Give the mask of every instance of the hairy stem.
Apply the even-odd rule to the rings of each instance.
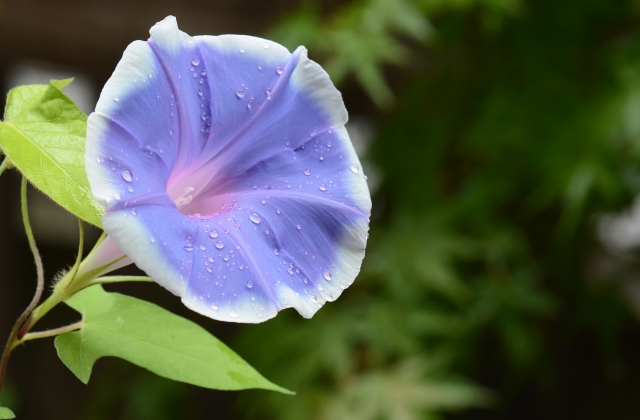
[[[31,251],[34,257],[37,271],[37,285],[35,294],[30,304],[20,316],[14,325],[11,331],[3,353],[0,359],[0,392],[1,392],[5,376],[9,358],[15,340],[20,339],[19,335],[28,332],[31,323],[29,317],[40,300],[44,287],[44,272],[41,258],[37,248],[29,220],[27,204],[27,180],[23,176],[21,188],[21,198],[23,222]],[[6,157],[2,167],[7,162]]]
[[[6,169],[10,169],[12,166],[11,162],[8,156],[5,156],[5,157],[1,164],[0,165],[0,176]]]

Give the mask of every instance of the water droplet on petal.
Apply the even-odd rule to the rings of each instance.
[[[311,170],[309,169],[307,169],[304,171],[304,175],[309,176],[311,175]]]
[[[206,248],[205,244],[201,244],[200,247],[201,250],[204,251],[206,250]]]
[[[279,250],[278,249],[274,249],[274,253],[277,257],[279,254]]]
[[[219,308],[217,304],[216,303],[212,303],[214,304],[210,304],[212,305],[210,306],[212,310],[217,311]]]
[[[354,164],[354,165],[351,166],[350,169],[353,173],[357,174],[359,171],[359,166]]]
[[[331,281],[332,277],[332,274],[329,272],[325,272],[323,275],[324,279],[328,281]]]
[[[269,47],[268,43],[264,43],[263,46],[265,49],[268,49]]]
[[[120,200],[121,198],[120,194],[117,192],[116,193],[115,192],[113,196],[116,200]]]
[[[198,95],[201,97],[203,97],[204,92],[203,89],[199,89],[198,91]]]
[[[156,240],[155,237],[151,236],[153,237],[150,237],[150,241],[151,243],[155,243]]]
[[[237,318],[238,316],[238,312],[235,310],[231,310],[229,313],[229,315],[233,318]]]
[[[320,190],[322,191],[326,191],[327,189],[326,185],[325,184],[321,184],[319,187]]]
[[[245,51],[244,49],[240,49],[240,53],[243,53],[244,55]]]
[[[210,237],[213,238],[217,238],[219,235],[218,231],[214,229],[215,230],[212,230],[209,234]]]
[[[277,214],[281,214],[281,210],[279,209],[277,209],[276,212]]]
[[[225,245],[224,244],[222,241],[218,241],[215,243],[215,247],[218,249],[223,249]]]
[[[317,303],[317,299],[315,295],[312,295],[310,298],[311,301],[315,303]]]
[[[114,97],[113,99],[116,103],[117,101],[118,103],[119,99],[118,97]]]
[[[245,91],[241,89],[238,89],[236,92],[236,96],[239,98],[241,98],[245,96]]]
[[[268,96],[272,93],[272,89],[271,88],[267,88],[265,92],[266,92],[267,96]]]
[[[323,285],[321,284],[318,285],[318,290],[321,291],[325,290],[324,289]]]
[[[124,170],[122,173],[122,178],[127,182],[131,182],[132,180],[132,173],[128,170]]]
[[[296,225],[296,227],[299,231],[301,229],[301,225],[297,224],[299,225]]]
[[[249,216],[250,221],[256,224],[258,224],[261,222],[261,218],[257,213],[253,213],[253,214]]]
[[[252,281],[248,281],[246,285],[247,287],[247,288],[251,289],[253,287],[253,283]]]
[[[191,61],[191,62],[193,66],[198,66],[200,63],[200,59],[196,57]]]
[[[276,67],[276,73],[279,75],[283,74],[284,70],[282,67]]]

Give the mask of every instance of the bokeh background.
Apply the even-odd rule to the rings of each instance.
[[[193,35],[237,33],[268,37],[292,49],[302,44],[309,48],[311,58],[323,64],[343,94],[351,119],[348,128],[367,174],[374,202],[368,251],[359,278],[336,302],[327,304],[312,320],[303,320],[292,309],[261,325],[223,324],[186,311],[175,296],[152,284],[119,286],[116,290],[149,299],[208,328],[272,381],[298,392],[294,397],[259,390],[234,393],[205,390],[165,380],[117,359],[103,359],[97,365],[89,386],[82,385],[56,358],[51,339],[30,343],[13,353],[3,403],[13,408],[19,419],[143,420],[188,419],[335,420],[640,419],[640,268],[637,249],[640,235],[640,0],[362,0],[346,1],[154,0],[0,0],[0,82],[4,93],[17,84],[45,82],[50,78],[77,77],[67,92],[89,113],[128,42],[147,38],[149,27],[171,13],[177,17],[181,29]],[[19,218],[19,175],[9,172],[0,178],[0,338],[5,336],[33,293],[36,276]],[[73,262],[77,240],[76,221],[38,193],[30,191],[31,212],[48,279]],[[77,316],[61,307],[42,326],[58,326]]]

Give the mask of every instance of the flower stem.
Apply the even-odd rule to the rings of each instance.
[[[0,392],[1,392],[10,354],[15,340],[19,339],[19,335],[23,330],[25,334],[33,323],[30,316],[41,298],[44,287],[44,273],[42,261],[34,239],[28,215],[27,200],[27,180],[23,176],[21,187],[21,204],[23,221],[30,248],[35,261],[37,272],[37,285],[35,294],[29,305],[16,321],[11,331],[3,353],[0,359]],[[6,158],[0,168],[4,167],[5,164],[9,158]]]

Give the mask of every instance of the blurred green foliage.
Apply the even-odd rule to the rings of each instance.
[[[603,361],[616,357],[624,326],[636,327],[633,302],[623,294],[634,276],[598,269],[598,260],[621,261],[606,252],[594,234],[599,214],[623,210],[640,190],[640,8],[637,1],[590,0],[570,2],[549,0],[364,0],[327,11],[311,1],[283,21],[269,36],[291,48],[304,43],[341,86],[357,85],[382,110],[372,148],[364,160],[382,175],[382,185],[375,195],[370,242],[360,277],[335,303],[328,304],[310,321],[287,311],[265,324],[243,327],[234,348],[270,379],[299,393],[294,397],[254,392],[241,394],[242,410],[258,418],[291,419],[407,420],[444,418],[444,413],[470,407],[500,409],[528,383],[554,382],[558,369],[553,353],[583,333],[600,345]]]

